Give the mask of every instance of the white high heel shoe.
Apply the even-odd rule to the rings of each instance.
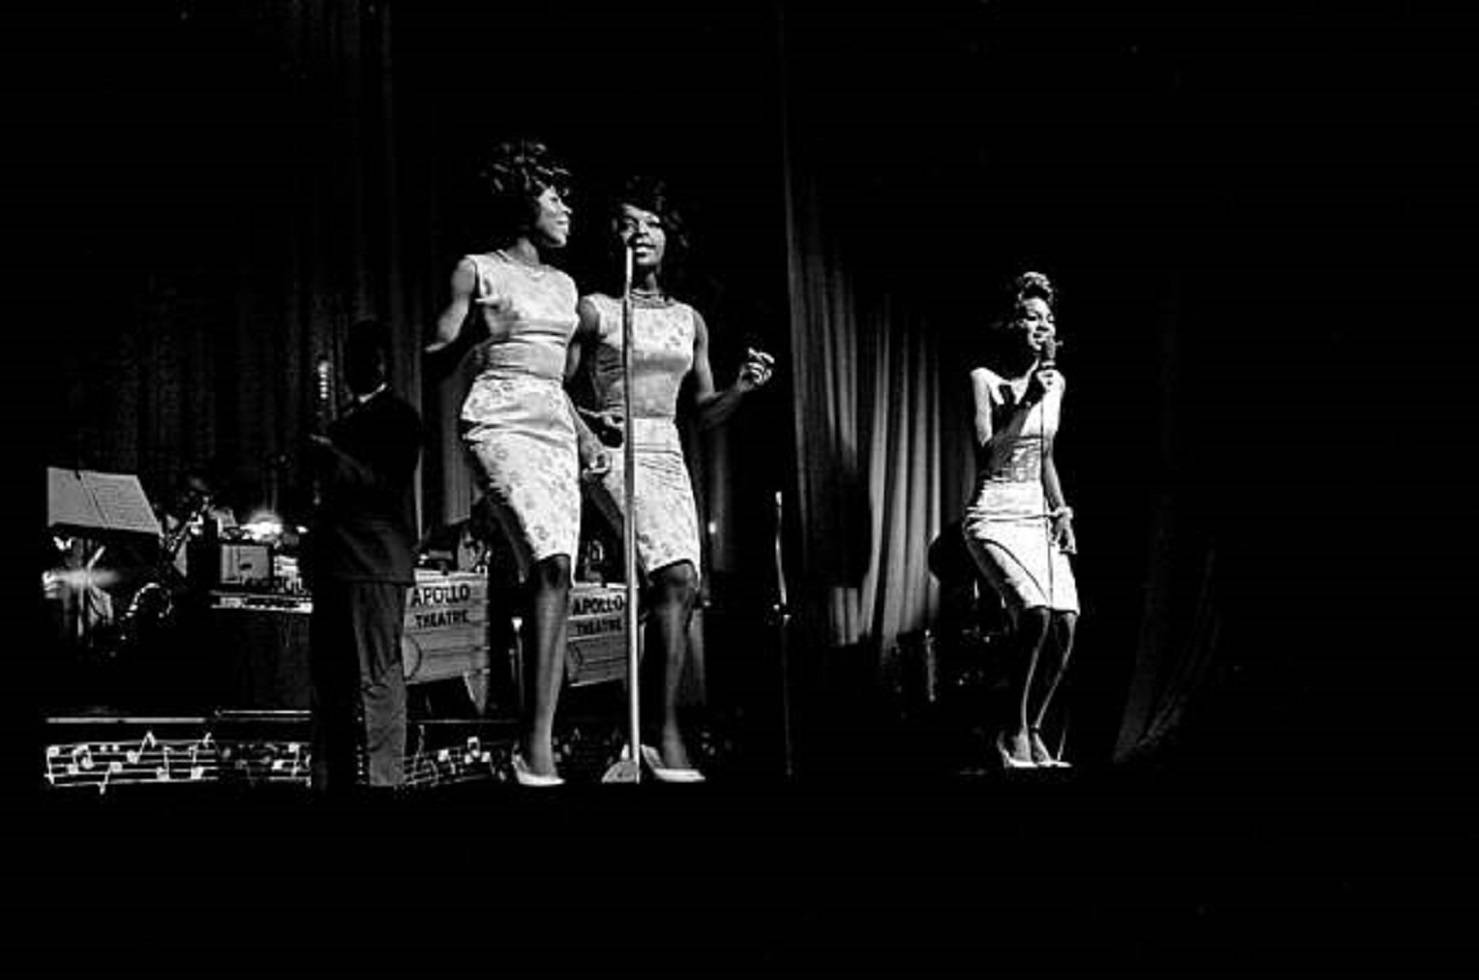
[[[535,773],[530,769],[520,753],[516,749],[512,755],[512,766],[516,781],[520,786],[533,787],[546,787],[564,785],[564,779],[557,775],[543,775]]]
[[[676,783],[693,783],[705,781],[705,777],[698,769],[690,767],[674,768],[663,766],[660,754],[655,748],[647,745],[641,745],[641,755],[643,760],[652,774],[658,781]]]
[[[1006,746],[1004,739],[1005,733],[998,733],[995,744],[1004,768],[1009,769],[1018,769],[1037,768],[1037,764],[1030,759],[1025,761],[1015,757]]]
[[[1051,768],[1069,768],[1071,764],[1056,757],[1048,750],[1038,728],[1031,728],[1029,732],[1029,743],[1034,762],[1040,767]]]

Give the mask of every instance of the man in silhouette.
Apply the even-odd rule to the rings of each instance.
[[[312,787],[337,796],[357,785],[361,757],[369,787],[394,787],[402,784],[406,731],[406,696],[400,647],[407,590],[413,584],[416,535],[413,482],[423,440],[419,413],[389,387],[389,333],[380,322],[368,320],[354,324],[345,346],[345,383],[353,398],[326,434],[309,437],[322,496],[310,538],[307,574],[314,599],[309,642],[312,689]]]

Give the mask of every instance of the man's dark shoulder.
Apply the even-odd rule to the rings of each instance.
[[[424,435],[421,416],[417,409],[399,395],[392,395],[395,424],[407,433],[408,437],[419,443]]]
[[[364,404],[345,413],[329,427],[329,437],[337,442],[356,443],[365,440],[381,442],[388,438],[419,442],[422,435],[421,418],[415,408],[397,394],[388,391],[380,393]]]
[[[409,402],[400,395],[392,391],[386,391],[378,395],[365,406],[365,414],[375,418],[397,424],[419,427],[421,422],[420,414]]]

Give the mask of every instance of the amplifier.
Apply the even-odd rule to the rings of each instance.
[[[190,543],[187,552],[187,565],[192,582],[198,587],[205,588],[229,587],[243,589],[269,589],[273,582],[273,555],[271,545],[252,542],[218,541],[199,541]]]
[[[303,595],[271,594],[251,594],[220,592],[212,592],[209,597],[209,607],[214,610],[232,609],[237,610],[272,611],[306,615],[312,612],[312,599]]]
[[[217,592],[210,594],[207,653],[219,670],[217,707],[233,709],[306,710],[310,707],[309,628],[311,601],[287,596],[241,595]]]

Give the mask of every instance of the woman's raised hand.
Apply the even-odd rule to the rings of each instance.
[[[1033,372],[1023,393],[1022,405],[1030,407],[1043,399],[1049,392],[1060,389],[1063,384],[1062,375],[1054,368],[1043,368]]]
[[[761,387],[769,381],[773,373],[774,358],[767,353],[748,347],[746,359],[740,370],[736,384],[741,390],[751,390]]]

